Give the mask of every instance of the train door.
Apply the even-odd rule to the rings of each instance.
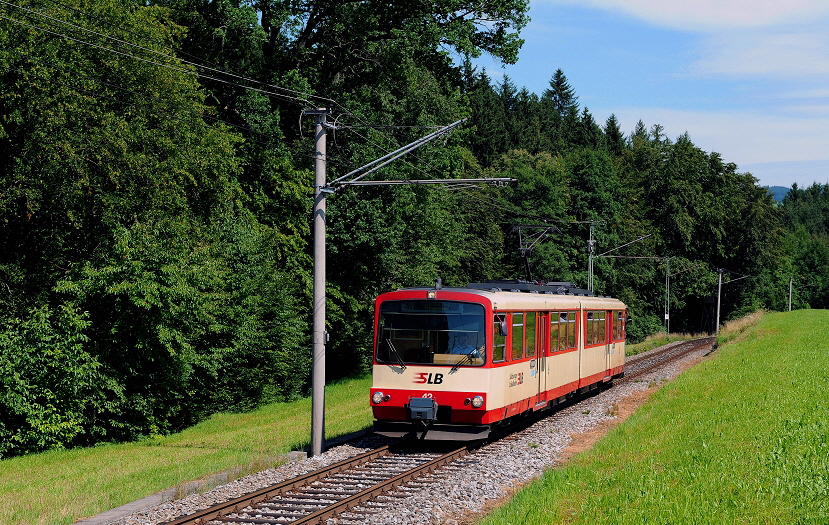
[[[540,402],[538,386],[541,379],[541,369],[543,361],[538,351],[539,346],[539,340],[542,338],[543,330],[541,330],[541,315],[537,312],[525,312],[524,317],[525,349],[524,356],[529,358],[529,376],[527,382],[530,389],[529,394],[536,398],[536,403]]]
[[[537,323],[536,350],[535,350],[537,362],[536,370],[538,393],[538,398],[537,405],[546,404],[546,382],[547,376],[546,369],[548,365],[547,360],[547,350],[549,347],[549,312],[538,313]]]
[[[613,341],[613,328],[614,320],[612,311],[607,311],[603,313],[605,318],[604,322],[605,346],[605,368],[607,371],[607,375],[610,376],[612,367],[612,355],[613,351],[612,346],[616,345]]]

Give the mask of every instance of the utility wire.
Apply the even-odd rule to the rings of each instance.
[[[29,8],[12,3],[5,0],[0,0],[0,4],[8,5],[46,19],[113,42],[135,48],[150,54],[166,58],[208,71],[225,75],[232,78],[240,79],[264,85],[269,88],[292,93],[296,95],[304,95],[297,91],[270,84],[247,77],[216,68],[207,66],[190,61],[137,44],[101,33]],[[280,96],[287,99],[302,102],[308,105],[312,105],[308,99],[284,94],[271,93],[275,96]],[[221,79],[211,78],[198,72],[201,77],[249,89],[258,89]],[[159,65],[163,65],[146,59],[125,53],[121,54]],[[332,99],[313,96],[329,103],[334,103]],[[193,74],[189,70],[174,67],[170,68]],[[268,92],[262,89],[263,93]]]
[[[348,111],[345,107],[331,99],[312,95],[307,98],[302,98],[255,87],[208,75],[201,72],[179,67],[173,64],[167,64],[131,53],[72,36],[31,23],[7,16],[7,20],[51,35],[112,53],[201,78],[272,96],[304,106],[313,106],[309,98],[322,100]],[[44,13],[3,0],[0,3],[46,19],[52,22],[64,25],[113,42],[135,48],[148,53],[209,71],[252,82],[283,91],[303,95],[302,93],[216,68],[206,66],[120,39],[50,16]],[[413,129],[417,126],[377,126],[366,123],[361,127],[376,129]],[[364,135],[356,133],[379,148],[385,148]],[[73,8],[68,8],[92,18],[99,18]],[[419,171],[426,173],[418,165],[405,160]],[[348,113],[363,122],[367,121],[352,112]],[[222,121],[237,128],[252,130]],[[68,6],[50,0],[63,7]],[[115,26],[125,31],[130,32],[120,26]],[[346,126],[351,129],[357,126]],[[431,170],[437,170],[430,166]],[[421,162],[428,165],[428,162]]]
[[[77,38],[33,24],[27,23],[8,16],[3,17],[20,25],[85,45],[98,49],[158,66],[189,75],[197,76],[201,78],[239,87],[253,91],[283,99],[293,103],[302,102],[301,106],[311,105],[308,100],[250,86],[246,86],[226,80],[202,74],[189,69],[152,60],[129,53],[111,48],[92,42]],[[161,54],[165,57],[174,59],[176,58],[170,56]],[[0,0],[0,3],[9,3],[4,0]]]
[[[80,94],[87,95],[106,100],[129,107],[157,110],[157,107],[153,103],[175,110],[188,111],[193,118],[186,118],[177,113],[167,111],[162,113],[166,117],[184,122],[196,124],[204,123],[202,119],[220,123],[262,137],[269,142],[260,141],[250,137],[245,137],[245,140],[257,143],[267,147],[273,145],[274,137],[223,119],[204,113],[193,112],[181,105],[144,93],[137,92],[123,86],[84,75],[84,78],[95,81],[107,87],[125,92],[147,100],[146,104],[141,104],[110,96],[102,93],[79,87],[66,84],[64,86]],[[54,79],[40,75],[30,70],[24,70],[10,66],[9,71],[13,71],[47,81]],[[48,65],[54,70],[68,74],[69,78],[74,80],[78,75],[78,71],[71,71],[55,65]],[[35,58],[31,55],[15,50],[18,55]]]
[[[181,54],[200,61],[218,69],[221,66],[201,57],[196,56],[179,49],[175,49],[169,46],[166,42],[152,37],[148,35],[139,33],[126,28],[120,25],[112,23],[103,17],[92,14],[68,5],[56,0],[46,0],[55,5],[79,14],[96,23],[102,23],[111,28],[116,28],[124,32],[152,42],[170,51],[174,54]],[[298,94],[302,94],[299,91],[291,90]],[[280,88],[284,90],[289,88]]]
[[[159,114],[173,120],[194,124],[204,124],[204,119],[214,121],[268,138],[270,137],[245,127],[205,114],[193,114],[194,118],[189,118],[185,117],[180,114],[161,111]],[[113,102],[129,107],[149,109],[157,110],[157,108],[149,104],[140,105],[136,103],[113,97],[94,91],[65,84],[64,86],[79,94]],[[31,75],[41,80],[49,81],[53,79],[12,67],[8,69],[19,73]],[[268,143],[249,137],[245,137],[246,141],[253,142],[266,147],[272,146],[272,143]],[[102,82],[104,84],[115,88],[115,85]],[[137,96],[150,96],[136,93]],[[158,99],[157,102],[164,102]],[[313,158],[310,154],[308,158]]]

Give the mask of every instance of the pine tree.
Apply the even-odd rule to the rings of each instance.
[[[578,109],[578,98],[575,93],[575,91],[569,83],[566,77],[561,69],[557,69],[550,81],[550,88],[544,91],[542,98],[551,101],[554,110],[559,116],[563,118],[569,113],[571,108]]]
[[[550,81],[550,87],[543,92],[540,102],[540,117],[542,128],[545,132],[545,141],[551,151],[562,151],[574,142],[574,133],[579,119],[577,97],[574,90],[570,85],[561,69],[557,69]]]
[[[624,136],[622,132],[615,114],[611,114],[606,121],[604,129],[605,139],[605,144],[607,149],[612,155],[617,156],[624,150],[625,144]]]
[[[586,106],[582,111],[575,135],[576,141],[576,145],[593,149],[597,149],[603,144],[603,136],[601,128],[597,125],[592,115]]]
[[[490,165],[499,154],[505,151],[504,146],[509,139],[503,103],[491,84],[485,70],[474,76],[471,89],[468,96],[471,113],[470,124],[475,127],[476,132],[470,137],[470,148],[477,159],[485,166]]]

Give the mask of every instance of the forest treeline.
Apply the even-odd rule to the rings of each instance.
[[[0,314],[0,458],[48,449],[129,440],[182,429],[216,412],[246,410],[269,401],[291,399],[306,393],[310,375],[311,211],[313,196],[313,122],[302,109],[329,108],[328,171],[329,181],[451,122],[467,118],[462,128],[371,175],[376,179],[511,177],[518,181],[507,186],[407,186],[352,188],[328,198],[328,378],[365,371],[370,363],[372,302],[377,294],[404,286],[525,278],[587,283],[588,241],[594,238],[596,292],[621,298],[630,308],[629,338],[637,339],[662,328],[667,305],[672,331],[711,328],[711,300],[723,269],[723,319],[761,308],[787,309],[790,276],[794,278],[794,308],[827,307],[829,296],[829,187],[794,188],[779,207],[749,173],[694,145],[689,135],[668,138],[657,123],[623,132],[614,116],[598,124],[562,71],[538,72],[550,78],[549,88],[537,95],[471,65],[484,52],[507,64],[516,62],[528,16],[528,0],[438,0],[431,2],[307,0],[18,0],[0,5]],[[522,260],[518,242],[541,231],[517,226],[549,226],[546,234]]]

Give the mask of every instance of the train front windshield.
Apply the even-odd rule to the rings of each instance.
[[[485,310],[481,304],[446,301],[407,300],[403,301],[388,301],[380,304],[379,321],[377,332],[377,362],[395,365],[410,365],[430,364],[468,366],[481,366],[486,362],[485,341]]]

